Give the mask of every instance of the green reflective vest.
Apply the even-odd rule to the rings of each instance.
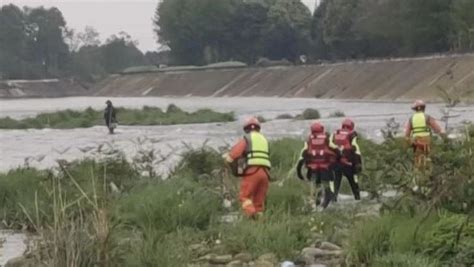
[[[248,166],[262,166],[266,167],[271,168],[271,165],[269,157],[269,147],[267,139],[260,133],[255,131],[245,136],[247,143],[246,153],[247,163]]]
[[[431,130],[429,126],[428,128],[428,123],[426,115],[422,112],[417,112],[412,116],[411,121],[412,136],[415,137],[423,137],[430,136],[431,134]]]

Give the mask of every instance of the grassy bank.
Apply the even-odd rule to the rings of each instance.
[[[235,120],[233,113],[221,113],[213,111],[209,109],[202,109],[195,112],[186,112],[172,104],[164,111],[159,108],[146,106],[141,109],[132,109],[116,108],[117,118],[120,125],[165,125],[180,124],[199,123],[226,122]],[[40,114],[33,118],[29,118],[18,120],[8,118],[0,118],[0,129],[24,129],[33,128],[37,129],[48,128],[55,128],[62,129],[91,127],[97,125],[104,125],[103,112],[94,110],[91,107],[83,111],[77,111],[69,110]]]
[[[366,140],[361,140],[361,148],[365,156],[365,171],[361,179],[361,186],[376,196],[388,188],[397,188],[401,193],[400,197],[383,201],[382,214],[366,214],[365,208],[375,203],[366,201],[355,206],[330,209],[322,213],[313,213],[309,201],[310,184],[296,179],[293,168],[302,145],[301,140],[284,139],[271,142],[271,158],[274,165],[264,220],[259,222],[241,219],[228,223],[222,221],[223,216],[240,209],[236,200],[238,179],[229,177],[222,169],[222,160],[216,150],[206,147],[186,152],[169,179],[142,177],[135,168],[137,162],[127,163],[119,152],[95,161],[60,162],[56,170],[43,171],[27,168],[21,168],[0,175],[0,213],[2,221],[10,228],[26,227],[42,236],[42,242],[31,258],[56,266],[184,266],[206,255],[234,255],[246,251],[253,259],[265,253],[274,253],[278,260],[295,260],[302,249],[318,240],[329,241],[342,246],[346,252],[345,261],[356,266],[363,264],[374,266],[462,266],[473,262],[474,240],[474,170],[473,141],[467,138],[444,143],[438,140],[435,144],[432,192],[422,195],[411,191],[411,152],[404,149],[402,140],[391,139],[380,145]],[[222,205],[223,196],[231,194],[234,203],[228,209]]]

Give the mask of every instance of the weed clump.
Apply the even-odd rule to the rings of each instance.
[[[328,116],[331,118],[338,118],[347,116],[345,114],[345,113],[339,110],[337,110],[335,111]]]
[[[281,114],[277,116],[276,119],[280,120],[281,119],[293,119],[294,117],[290,114]]]
[[[189,150],[183,153],[181,161],[176,170],[179,174],[184,174],[197,178],[203,175],[207,175],[211,174],[215,170],[222,168],[223,162],[221,155],[216,150],[205,147],[201,147],[201,148],[193,150]]]
[[[128,196],[122,199],[117,207],[117,216],[122,219],[126,225],[135,227],[143,231],[145,231],[151,228],[163,234],[168,234],[180,228],[189,227],[198,230],[206,230],[220,210],[219,191],[214,191],[210,188],[204,188],[197,182],[181,177],[142,186],[137,188]]]
[[[304,110],[302,114],[297,116],[296,118],[300,120],[313,120],[320,119],[321,117],[319,111],[316,109],[308,108]]]
[[[349,260],[356,264],[395,263],[400,262],[404,266],[437,266],[441,263],[451,266],[460,266],[469,265],[474,257],[473,249],[474,239],[474,224],[466,220],[466,216],[454,214],[433,215],[427,218],[419,215],[413,217],[406,213],[388,214],[376,219],[363,220],[357,223],[353,229],[349,242]],[[427,263],[426,265],[415,265],[422,262]]]
[[[260,123],[264,123],[268,121],[266,118],[260,115],[258,116],[257,117],[257,118]]]

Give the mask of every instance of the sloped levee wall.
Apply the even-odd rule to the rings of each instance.
[[[72,79],[50,79],[46,80],[0,80],[0,98],[38,98],[42,97],[47,98],[91,95],[92,91],[87,89],[87,88],[78,82]]]
[[[180,71],[145,73],[121,75],[113,75],[97,85],[94,90],[98,96],[197,96],[229,97],[244,96],[295,97],[350,99],[385,100],[406,100],[416,98],[423,98],[429,100],[439,99],[439,87],[468,99],[474,98],[474,54],[437,56],[416,58],[349,62],[342,63],[284,67],[231,69],[219,70]]]

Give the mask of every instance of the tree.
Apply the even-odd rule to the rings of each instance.
[[[95,28],[94,28],[90,26],[86,26],[83,32],[79,33],[78,36],[79,41],[81,46],[99,46],[101,43],[100,39],[100,35]]]
[[[463,51],[473,51],[474,49],[474,1],[470,0],[457,0],[453,2],[452,13],[452,17],[453,25],[455,33],[451,42],[453,49]]]
[[[45,9],[41,7],[32,9],[27,8],[25,12],[27,16],[27,29],[29,38],[28,49],[28,59],[35,64],[44,68],[44,72],[43,76],[58,76],[62,70],[67,69],[67,65],[69,64],[69,51],[64,39],[64,35],[66,28],[66,23],[60,11],[56,8]]]
[[[243,61],[251,64],[256,62],[258,58],[262,56],[264,51],[263,40],[263,32],[267,20],[268,8],[267,6],[260,3],[244,3],[236,7],[233,15],[228,32],[230,32],[233,40],[230,44],[232,47],[231,57],[236,60]]]
[[[82,46],[76,51],[72,51],[72,58],[73,62],[72,67],[72,71],[74,75],[82,80],[89,82],[94,82],[106,76],[107,72],[103,64],[104,61],[101,47],[97,46]]]
[[[428,53],[449,51],[454,30],[451,15],[452,5],[456,0],[355,0],[351,1],[339,0],[324,0],[315,12],[313,20],[313,36],[319,44],[319,48],[323,47],[327,58],[361,58],[385,56],[411,56]]]
[[[401,0],[402,4],[401,9],[403,24],[402,24],[404,44],[402,51],[404,55],[412,55],[446,51],[450,50],[450,40],[453,33],[453,25],[450,13],[453,0]]]
[[[101,47],[101,51],[103,62],[104,69],[109,73],[115,73],[121,71],[126,68],[132,66],[143,65],[145,64],[145,60],[142,53],[136,46],[137,42],[132,40],[131,36],[124,32],[120,32],[118,36],[114,35],[109,38],[106,42],[106,44]]]
[[[316,10],[313,17],[312,28],[312,36],[317,41],[318,47],[323,53],[319,55],[325,58],[348,58],[355,57],[358,53],[358,39],[353,30],[353,26],[357,16],[356,12],[358,8],[360,0],[353,0],[349,1],[341,0],[324,0]]]
[[[234,10],[241,1],[235,0],[222,0],[218,1],[210,0],[202,0],[198,1],[190,0],[164,0],[158,5],[155,16],[155,28],[160,44],[168,46],[172,50],[172,55],[179,64],[203,64],[227,59],[230,57],[232,44],[232,34],[229,30]]]
[[[307,53],[311,42],[311,14],[308,8],[299,0],[277,0],[274,5],[270,7],[264,32],[265,40],[265,55],[272,59],[280,59],[285,58],[295,60],[299,55]]]
[[[25,18],[21,9],[14,5],[1,6],[0,13],[0,78],[21,78],[25,72],[23,60],[27,37],[25,30]]]

